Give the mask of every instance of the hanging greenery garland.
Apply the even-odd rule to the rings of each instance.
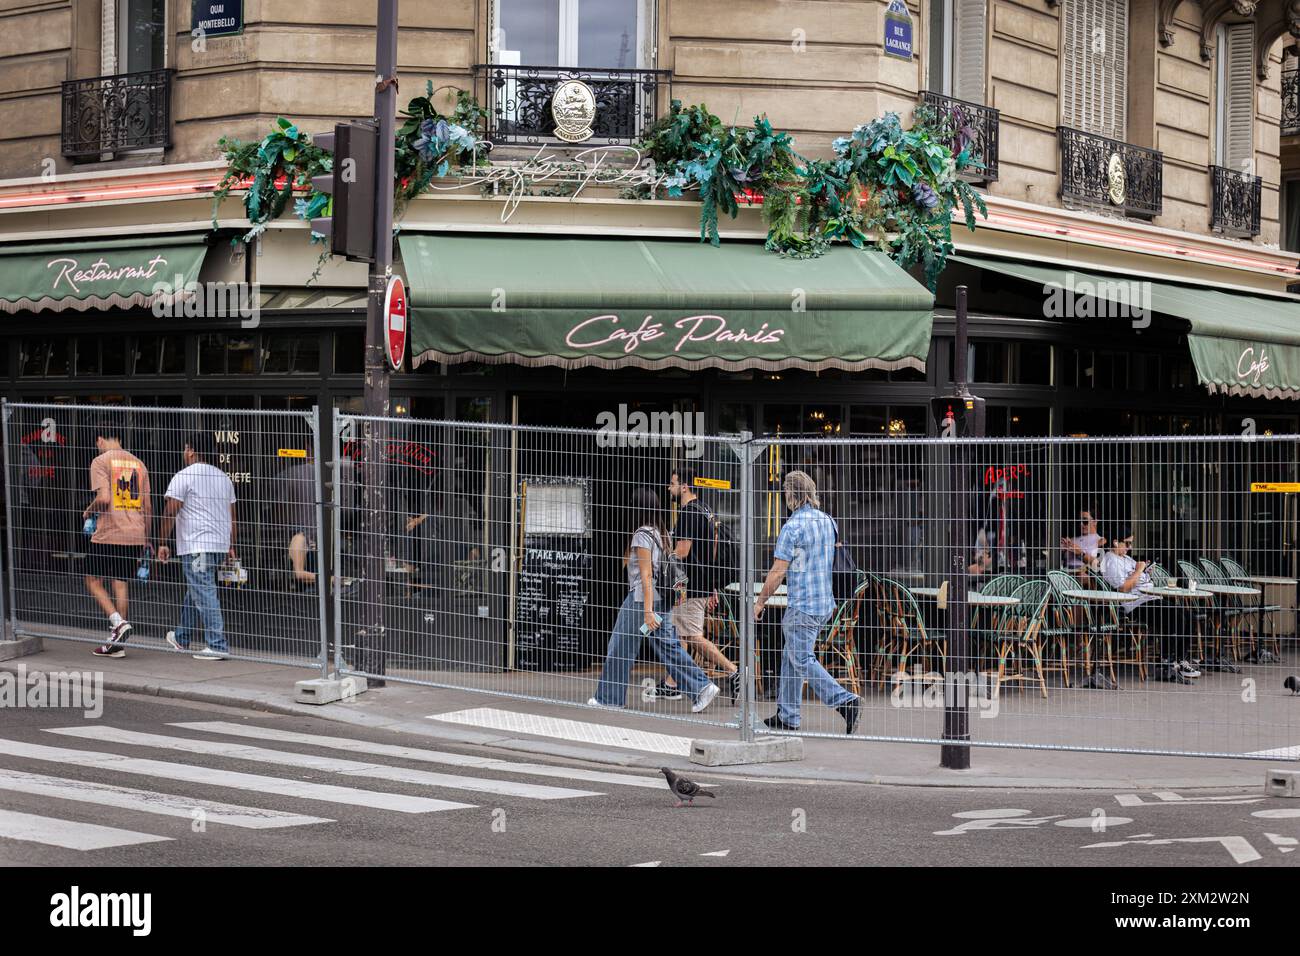
[[[898,114],[891,112],[834,141],[832,160],[810,160],[795,151],[789,133],[775,131],[765,115],[756,116],[751,127],[726,126],[702,104],[686,106],[674,99],[669,112],[635,145],[654,162],[662,178],[657,189],[644,187],[627,194],[632,198],[654,198],[659,188],[670,198],[699,193],[701,241],[720,245],[719,220],[737,217],[740,203],[762,204],[768,249],[790,259],[821,256],[835,241],[886,252],[905,270],[919,265],[932,292],[952,250],[952,216],[960,205],[968,229],[975,230],[975,210],[987,218],[985,200],[961,177],[969,170],[982,168],[983,159],[972,151],[973,131],[960,107],[946,112],[918,105],[912,127],[904,131]],[[287,119],[278,119],[274,130],[259,143],[219,140],[228,167],[214,194],[213,227],[220,202],[235,188],[245,188],[244,205],[251,228],[233,242],[251,242],[293,202],[294,214],[305,220],[330,215],[330,196],[311,189],[311,177],[331,171],[333,159]],[[431,186],[433,180],[490,163],[485,133],[487,113],[468,92],[458,89],[453,112],[443,116],[432,103],[437,91],[428,83],[425,94],[410,101],[395,135],[395,200],[399,211]]]

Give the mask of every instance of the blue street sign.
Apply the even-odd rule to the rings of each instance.
[[[191,32],[192,36],[209,38],[238,35],[244,31],[244,0],[192,0],[192,21]]]
[[[913,56],[913,20],[903,0],[891,0],[884,18],[884,50],[886,54],[910,60]]]

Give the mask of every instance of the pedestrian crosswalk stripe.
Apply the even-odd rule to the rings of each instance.
[[[688,757],[691,751],[692,738],[664,734],[605,724],[601,724],[491,708],[475,708],[442,714],[428,715],[428,719],[497,730],[642,751]]]
[[[0,837],[25,842],[31,842],[81,851],[168,841],[173,838],[93,824],[83,823],[0,809]]]
[[[594,783],[641,787],[651,789],[663,789],[665,785],[661,776],[641,776],[564,766],[538,764],[386,744],[344,737],[319,735],[222,721],[178,722],[170,725],[181,729],[348,751],[429,763],[445,764],[469,768],[577,780]]]
[[[0,754],[19,758],[92,768],[199,784],[406,813],[424,813],[474,808],[474,805],[430,798],[396,794],[245,773],[172,762],[129,757],[119,754],[52,747],[0,738]]]
[[[259,808],[239,806],[205,799],[198,799],[160,792],[23,772],[14,770],[0,769],[0,790],[107,806],[117,809],[192,819],[196,811],[201,811],[205,822],[228,825],[246,829],[268,829],[334,822],[330,819]]]
[[[359,776],[420,785],[542,800],[564,799],[602,795],[594,792],[482,778],[467,777],[335,758],[301,754],[234,743],[157,735],[104,726],[47,728],[47,732],[102,742],[142,746],[310,769],[350,776]]]

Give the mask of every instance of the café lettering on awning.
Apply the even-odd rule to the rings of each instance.
[[[202,234],[167,237],[76,242],[48,245],[0,246],[0,310],[12,313],[23,311],[59,311],[71,309],[150,307],[157,301],[183,297],[186,286],[196,281],[207,249]]]
[[[1292,296],[1259,296],[1208,286],[1184,285],[1132,276],[1121,276],[965,255],[952,259],[1043,286],[1045,296],[1061,290],[1111,303],[1109,314],[1130,317],[1136,323],[1149,323],[1148,311],[1176,317],[1189,323],[1188,345],[1198,379],[1211,393],[1285,399],[1300,399],[1300,300]],[[1105,310],[1089,309],[1090,317],[1103,315]]]
[[[512,363],[526,366],[761,369],[924,369],[931,338],[933,296],[883,253],[842,247],[814,260],[786,260],[752,243],[726,243],[717,248],[690,240],[590,239],[407,234],[399,239],[412,297],[411,333],[413,365],[427,361]]]

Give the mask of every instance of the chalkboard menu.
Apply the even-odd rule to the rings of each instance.
[[[587,537],[549,536],[528,536],[525,540],[524,560],[519,576],[516,612],[516,666],[522,670],[574,670],[586,665],[588,656],[583,645],[585,611],[588,603],[592,561]]]

